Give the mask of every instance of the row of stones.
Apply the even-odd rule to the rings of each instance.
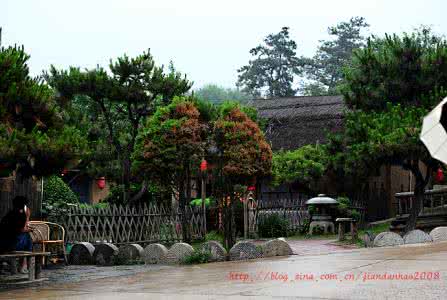
[[[147,264],[175,264],[182,263],[186,258],[194,253],[193,247],[186,243],[176,243],[168,250],[164,245],[156,243],[150,244],[143,249],[139,244],[132,244],[124,245],[119,248],[112,244],[108,243],[99,244],[95,246],[86,242],[74,244],[69,255],[69,260],[70,264],[79,265],[91,264],[104,265],[128,264],[137,261],[143,261]],[[253,259],[263,257],[280,256],[284,256],[293,254],[292,250],[287,242],[283,239],[277,239],[268,241],[258,247],[254,243],[247,241],[241,241],[234,245],[228,253],[220,243],[215,241],[209,241],[203,244],[199,251],[205,251],[210,253],[210,261],[238,260]]]
[[[383,232],[379,234],[374,238],[373,245],[374,247],[393,246],[405,244],[429,243],[432,242],[447,241],[447,227],[437,227],[428,234],[421,230],[416,229],[409,232],[402,237],[398,234],[393,232]]]

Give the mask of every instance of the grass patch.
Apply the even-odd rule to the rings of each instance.
[[[185,258],[183,262],[185,264],[198,264],[210,262],[209,261],[211,257],[211,253],[209,251],[205,251],[197,250],[195,249],[193,253]]]
[[[301,234],[297,234],[286,238],[289,240],[332,240],[337,238],[337,235],[333,234],[321,234],[317,235]]]

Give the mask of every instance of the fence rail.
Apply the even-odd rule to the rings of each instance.
[[[442,188],[434,190],[425,190],[423,204],[421,209],[420,216],[431,216],[438,215],[447,214],[447,188]],[[414,197],[414,192],[403,192],[395,194],[396,202],[396,210],[399,215],[407,214],[411,212],[412,206],[412,200]]]
[[[94,243],[103,242],[111,242],[115,244],[137,243],[146,244],[157,242],[171,243],[183,240],[181,220],[181,213],[179,209],[171,209],[167,207],[159,205],[145,205],[133,207],[123,206],[111,205],[105,208],[92,207],[94,208],[76,207],[71,207],[63,222],[67,235],[67,242],[90,242]],[[201,239],[204,237],[203,215],[200,208],[187,208],[186,213],[192,240]]]

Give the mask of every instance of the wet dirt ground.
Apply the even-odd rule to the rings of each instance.
[[[389,248],[374,248],[339,251],[330,254],[308,255],[296,255],[288,257],[267,258],[241,262],[226,262],[189,266],[155,266],[126,266],[118,276],[107,276],[107,269],[96,267],[88,267],[85,273],[92,272],[98,277],[85,280],[78,276],[78,281],[56,282],[49,281],[39,286],[32,286],[0,292],[0,299],[196,299],[296,299],[447,299],[447,242],[424,245],[405,246]]]

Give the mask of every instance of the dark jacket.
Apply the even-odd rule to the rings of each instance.
[[[3,218],[0,223],[0,252],[14,251],[16,244],[17,240],[17,236],[21,233],[26,224],[27,219],[26,214],[23,210],[19,210],[13,209],[6,214]]]

